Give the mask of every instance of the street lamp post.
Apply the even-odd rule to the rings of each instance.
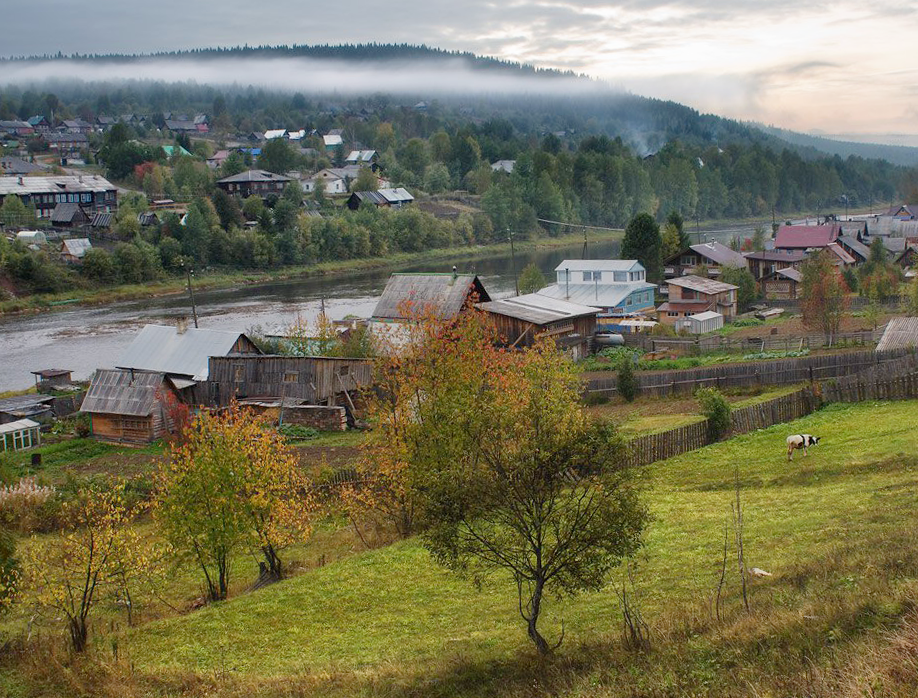
[[[518,281],[515,264],[515,256],[513,238],[513,234],[511,230],[507,227],[507,232],[508,236],[511,246],[511,262],[512,272],[514,277],[515,293],[516,297],[520,295],[519,292]]]

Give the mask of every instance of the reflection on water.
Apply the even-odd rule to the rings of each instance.
[[[177,317],[192,315],[186,295],[125,302],[98,308],[78,308],[39,315],[0,320],[0,390],[25,388],[32,384],[31,371],[49,368],[73,369],[75,379],[87,379],[97,367],[113,367],[117,357],[130,342],[136,330],[148,323],[173,323]],[[195,295],[200,327],[241,332],[257,326],[272,329],[289,324],[299,316],[311,322],[318,315],[323,299],[328,317],[337,320],[349,315],[364,317],[370,316],[391,271],[343,272],[328,277],[287,281],[199,292]],[[492,297],[512,296],[514,284],[510,255],[501,254],[455,263],[459,271],[478,273]],[[515,261],[517,273],[527,264],[534,263],[552,280],[555,268],[564,258],[581,258],[583,246],[579,244],[571,247],[517,253]],[[605,242],[588,246],[587,258],[617,258],[618,242]],[[453,264],[448,262],[407,265],[398,271],[449,271]],[[727,237],[740,232],[748,235],[750,230],[724,232]]]

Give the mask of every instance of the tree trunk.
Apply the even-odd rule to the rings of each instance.
[[[537,628],[537,624],[540,613],[540,608],[543,592],[544,582],[540,579],[536,581],[532,596],[530,603],[530,612],[527,617],[528,629],[528,635],[535,645],[540,655],[545,656],[551,653],[551,648],[546,640],[539,632]]]
[[[267,573],[276,580],[280,580],[282,577],[282,562],[272,545],[268,544],[261,548],[267,564]]]
[[[86,650],[88,631],[85,619],[77,617],[78,618],[71,618],[69,622],[69,630],[73,652],[81,653]]]

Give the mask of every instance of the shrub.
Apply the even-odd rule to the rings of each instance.
[[[24,533],[42,530],[48,530],[53,527],[56,517],[56,507],[49,506],[57,493],[54,487],[38,485],[34,477],[20,479],[16,484],[0,488],[0,522],[8,526],[13,527]]]
[[[288,441],[296,441],[316,439],[320,433],[314,428],[293,424],[283,424],[278,429],[279,433]]]
[[[621,363],[618,371],[617,384],[618,392],[627,402],[631,402],[635,399],[638,387],[637,381],[635,375],[633,361],[625,359]]]
[[[729,432],[731,424],[731,408],[721,392],[714,388],[699,388],[695,393],[695,397],[701,405],[702,412],[708,421],[710,435],[713,440],[718,440]]]

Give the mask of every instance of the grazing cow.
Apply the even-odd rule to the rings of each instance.
[[[820,437],[816,437],[808,434],[789,435],[786,440],[788,461],[792,460],[794,450],[799,449],[803,450],[805,457],[807,454],[807,447],[817,445]]]

